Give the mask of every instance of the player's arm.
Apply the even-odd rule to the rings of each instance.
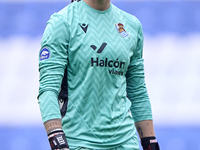
[[[49,142],[52,150],[68,150],[69,146],[67,142],[66,137],[62,129],[61,119],[51,119],[53,120],[49,120],[45,122],[44,123],[45,128],[48,135]]]
[[[130,100],[132,104],[130,109],[138,132],[140,136],[142,145],[144,150],[159,150],[158,144],[157,142],[157,147],[156,147],[149,142],[155,142],[155,135],[154,131],[152,113],[151,106],[149,98],[146,87],[145,81],[143,57],[143,33],[141,24],[138,22],[137,44],[136,49],[134,49],[134,53],[132,57],[126,74],[127,86],[127,95]]]
[[[54,119],[50,120],[49,120],[45,122],[44,123],[45,129],[47,133],[48,134],[52,132],[54,130],[58,129],[62,129],[61,119]]]
[[[139,121],[135,123],[136,128],[138,132],[140,139],[144,138],[145,137],[155,137],[154,127],[153,125],[153,121],[151,120],[145,120],[143,121]]]
[[[136,128],[138,132],[139,136],[141,140],[141,144],[142,144],[144,150],[158,150],[160,149],[157,141],[156,138],[154,130],[153,121],[151,120],[145,120],[143,121],[139,121],[135,123]]]
[[[40,52],[39,59],[40,85],[39,90],[38,101],[40,108],[42,118],[48,137],[50,144],[52,150],[57,150],[69,147],[64,133],[62,129],[61,120],[61,115],[59,106],[58,101],[58,95],[64,74],[67,64],[68,53],[67,52],[69,43],[68,41],[69,37],[68,26],[63,20],[63,16],[60,14],[54,14],[48,22],[42,39]]]

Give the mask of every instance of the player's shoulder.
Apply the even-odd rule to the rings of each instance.
[[[117,12],[118,16],[119,16],[130,23],[131,24],[135,26],[139,26],[138,27],[142,26],[140,21],[136,16],[125,11],[121,9],[114,5],[113,4],[113,8],[115,12],[116,14]]]
[[[75,2],[69,4],[62,9],[56,14],[60,15],[69,16],[72,12],[73,14],[73,12],[77,7],[79,3],[80,2],[75,1]]]
[[[73,17],[74,10],[77,8],[78,3],[77,1],[69,4],[59,11],[54,13],[54,14],[51,15],[50,20],[57,21],[61,21],[65,20],[63,21],[71,20]]]

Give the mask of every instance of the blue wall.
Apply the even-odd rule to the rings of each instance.
[[[3,150],[46,150],[50,149],[50,148],[46,134],[44,127],[40,127],[30,126],[28,127],[20,127],[16,128],[12,127],[0,127],[0,149]],[[182,126],[176,127],[160,127],[156,126],[155,129],[156,129],[157,137],[161,147],[161,150],[200,150],[200,146],[199,139],[200,128],[198,127],[180,127]]]
[[[185,2],[187,1],[179,2],[132,2],[123,2],[119,1],[114,3],[118,7],[134,15],[139,18],[142,23],[144,28],[144,32],[147,34],[157,34],[163,32],[173,33],[186,34],[190,32],[200,32],[200,2]],[[68,4],[63,2],[51,3],[32,2],[20,3],[10,3],[0,3],[0,37],[6,37],[12,35],[19,35],[36,36],[41,35],[46,25],[46,22],[49,18],[51,14],[58,11]]]
[[[181,1],[173,2],[158,2],[160,1],[152,2],[127,2],[119,1],[114,3],[114,4],[139,18],[143,25],[144,34],[149,35],[152,37],[158,35],[167,33],[176,34],[183,36],[191,34],[200,34],[200,1],[192,2]],[[11,37],[19,37],[17,36],[29,37],[29,39],[34,39],[38,37],[41,37],[47,22],[51,14],[58,11],[67,5],[69,3],[61,2],[54,3],[52,2],[25,2],[21,3],[19,2],[15,3],[11,2],[0,2],[0,38],[5,40]],[[25,121],[23,127],[14,127],[15,125],[6,126],[0,121],[0,150],[43,150],[50,149],[47,139],[45,130],[43,126],[33,126],[27,125]],[[200,131],[200,127],[193,125],[187,126],[183,124],[166,126],[156,125],[155,128],[158,140],[161,146],[161,150],[200,150],[200,144],[199,140]],[[0,45],[0,52],[7,49],[1,49]]]

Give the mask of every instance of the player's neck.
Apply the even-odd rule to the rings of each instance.
[[[107,10],[110,6],[110,0],[83,0],[83,1],[93,8],[97,10],[103,11]]]

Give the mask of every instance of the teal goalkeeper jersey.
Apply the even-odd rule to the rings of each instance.
[[[68,141],[70,148],[83,147],[94,149],[106,149],[115,147],[125,142],[133,137],[136,133],[134,122],[145,120],[152,120],[152,115],[150,103],[145,84],[143,60],[142,56],[143,50],[143,34],[142,27],[137,18],[121,10],[112,4],[108,10],[104,11],[99,11],[92,8],[82,1],[72,3],[57,13],[53,14],[48,22],[42,39],[39,57],[40,86],[39,89],[39,104],[43,122],[53,119],[62,118],[62,126]]]

